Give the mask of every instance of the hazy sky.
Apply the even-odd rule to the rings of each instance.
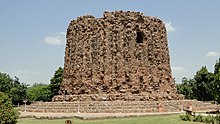
[[[20,81],[28,84],[39,83],[49,83],[51,78],[58,67],[63,67],[64,63],[65,39],[65,32],[71,20],[75,19],[79,16],[86,15],[93,15],[96,17],[102,17],[104,11],[113,11],[117,10],[132,11],[140,11],[145,15],[157,17],[163,20],[166,24],[168,31],[168,39],[170,54],[171,65],[173,73],[173,77],[175,77],[177,82],[181,82],[182,77],[190,78],[194,76],[195,72],[201,68],[201,66],[208,66],[209,71],[213,71],[213,67],[220,55],[220,0],[184,0],[180,1],[174,0],[123,0],[96,0],[42,0],[2,0],[0,4],[0,72],[4,72],[9,74],[12,77],[16,76],[20,78]]]

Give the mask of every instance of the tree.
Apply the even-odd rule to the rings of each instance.
[[[51,101],[51,96],[52,94],[50,90],[48,85],[44,84],[40,83],[42,84],[39,84],[35,83],[37,84],[32,85],[34,86],[28,87],[27,91],[27,95],[28,99],[30,102],[37,101]]]
[[[12,102],[17,105],[18,103],[22,104],[24,99],[26,96],[26,91],[27,87],[26,84],[22,83],[19,82],[19,78],[17,77],[16,76],[14,81],[8,74],[2,73],[0,71],[0,92],[4,92],[5,93],[11,98],[12,98]]]
[[[54,76],[52,77],[50,81],[50,85],[49,86],[52,93],[52,97],[56,95],[58,95],[58,94],[60,87],[61,82],[62,82],[63,68],[59,67],[55,72]]]
[[[193,87],[192,88],[193,93],[194,93],[197,100],[205,101],[209,101],[214,99],[212,93],[212,88],[213,90],[212,83],[214,79],[214,75],[212,73],[208,72],[207,68],[204,66],[198,71],[197,71],[195,76],[194,77],[195,83]]]
[[[194,82],[194,80],[192,79],[188,79],[185,77],[182,78],[182,83],[181,84],[177,84],[177,87],[176,85],[178,93],[186,95],[185,96],[185,98],[189,99],[193,99],[194,98],[192,90],[192,85]]]
[[[213,82],[213,88],[214,86],[213,91],[213,95],[216,101],[218,101],[219,104],[220,102],[220,57],[219,59],[216,63],[214,67],[215,67],[214,72],[215,78]]]
[[[19,77],[18,79],[15,75],[15,79],[14,82],[12,82],[13,87],[10,89],[10,91],[9,95],[12,99],[13,104],[22,104],[24,99],[26,99],[27,93],[26,95],[27,85],[23,83],[20,83],[19,81]]]
[[[59,67],[55,72],[53,77],[51,78],[50,83],[49,85],[43,84],[35,84],[31,87],[29,87],[27,91],[28,97],[30,101],[51,101],[52,97],[56,95],[58,95],[58,94],[60,87],[61,81],[62,83],[63,68]]]
[[[0,71],[0,92],[3,92],[8,94],[9,93],[11,88],[13,87],[12,83],[13,81],[11,77],[7,74],[5,73],[1,73]]]
[[[220,57],[219,59],[216,63],[214,67],[215,69],[214,70],[214,74],[220,74]]]
[[[178,92],[185,95],[187,99],[195,99],[203,101],[210,101],[214,100],[220,102],[220,58],[219,58],[214,67],[214,73],[208,72],[207,68],[204,66],[199,70],[196,73],[193,79],[191,79],[183,78],[182,83],[183,84],[179,84],[175,87],[177,87]]]
[[[0,112],[0,124],[16,124],[17,121],[16,120],[18,117],[18,111],[13,108],[13,105],[11,100],[5,93],[1,92],[0,93],[0,109],[1,107]]]

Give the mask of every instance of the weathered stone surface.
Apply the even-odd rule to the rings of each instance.
[[[96,101],[103,100],[132,100],[130,101],[138,100],[183,99],[183,97],[176,94],[176,91],[171,73],[169,52],[168,47],[166,29],[164,23],[159,19],[153,17],[145,16],[141,13],[137,12],[130,12],[116,11],[114,12],[104,12],[103,18],[96,18],[92,16],[85,16],[79,17],[75,20],[71,21],[67,30],[67,39],[65,57],[64,73],[60,91],[59,90],[60,96],[55,96],[52,101],[69,101],[82,100],[83,96],[87,100],[92,100]],[[137,99],[135,94],[142,94]],[[122,95],[120,97],[114,96],[114,94]],[[99,94],[98,98],[94,94]],[[90,98],[85,94],[89,94]]]
[[[219,106],[214,104],[193,100],[171,100],[151,101],[122,101],[118,100],[120,101],[89,101],[91,102],[85,101],[65,102],[40,102],[32,103],[31,105],[27,105],[26,108],[27,112],[41,112],[41,114],[45,112],[46,113],[75,113],[79,112],[84,113],[136,113],[157,112],[179,112],[183,109],[185,109],[190,105],[188,104],[192,105],[193,110],[196,111],[209,111],[218,110]],[[24,105],[20,107],[19,108],[20,111],[24,111],[25,109]]]

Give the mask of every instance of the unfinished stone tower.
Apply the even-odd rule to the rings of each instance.
[[[132,100],[141,100],[145,101],[150,100],[160,100],[183,99],[183,95],[178,95],[176,91],[171,73],[169,52],[168,47],[166,29],[164,23],[159,19],[153,17],[145,16],[141,13],[137,12],[129,12],[118,11],[114,12],[104,12],[103,18],[96,18],[92,16],[85,16],[79,17],[75,20],[71,21],[67,30],[67,39],[65,55],[64,73],[62,82],[59,93],[60,95],[54,97],[52,101],[83,101],[87,100],[98,101],[104,101],[123,100],[127,101]]]

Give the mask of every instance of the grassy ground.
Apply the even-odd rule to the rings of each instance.
[[[191,122],[187,122],[180,120],[180,119],[179,115],[168,115],[164,116],[155,116],[137,117],[126,118],[110,119],[92,120],[88,120],[72,119],[68,119],[74,121],[74,124],[202,124],[200,123]],[[37,120],[33,118],[23,118],[18,120],[18,124],[65,124],[65,120],[67,119],[48,120],[46,119],[41,120]]]

